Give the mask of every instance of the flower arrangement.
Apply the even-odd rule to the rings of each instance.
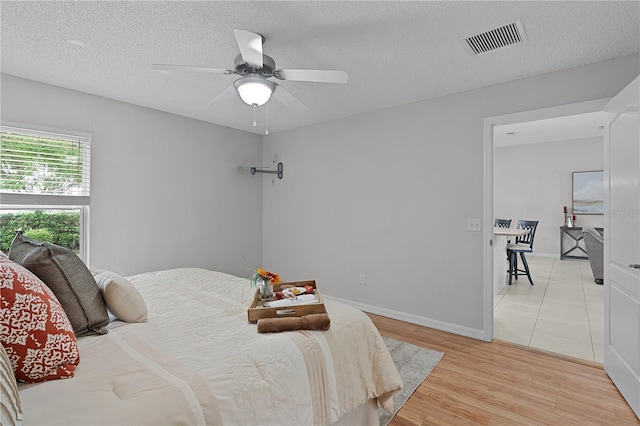
[[[280,283],[281,280],[279,275],[261,268],[256,268],[245,258],[244,258],[249,270],[253,272],[252,277],[248,280],[251,287],[258,287],[261,299],[267,300],[273,297],[273,285]],[[258,285],[258,282],[272,285]],[[243,289],[243,301],[244,299],[244,287]]]
[[[261,268],[256,268],[251,280],[252,287],[259,287],[260,298],[263,300],[268,300],[272,299],[273,295],[273,285],[277,284],[281,281],[279,275]],[[258,281],[262,283],[258,286]]]
[[[255,286],[257,281],[261,280],[266,283],[277,284],[280,282],[280,278],[278,274],[265,270],[261,268],[254,269],[254,273],[251,279],[252,285]]]

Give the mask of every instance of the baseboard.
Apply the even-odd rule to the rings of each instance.
[[[560,258],[560,254],[546,253],[533,252],[532,255],[532,256],[537,257],[541,257],[558,258],[558,259]]]
[[[551,258],[560,259],[560,255],[558,254],[544,253],[537,253],[535,252],[531,254],[534,257],[540,257]],[[588,259],[573,259],[567,258],[569,259],[563,259],[565,260],[584,261],[588,261]]]
[[[333,297],[324,294],[321,296],[325,299],[334,300],[349,305],[366,312],[426,327],[434,329],[480,340],[484,340],[484,331],[424,317],[394,310],[366,304],[345,299]]]

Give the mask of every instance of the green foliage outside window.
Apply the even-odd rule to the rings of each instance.
[[[80,143],[67,140],[42,137],[36,137],[20,134],[2,132],[0,143],[0,190],[24,193],[53,194],[69,194],[82,186],[82,149]]]
[[[79,251],[80,223],[80,213],[77,211],[57,211],[53,212],[45,211],[31,211],[27,212],[10,212],[4,213],[0,212],[0,250],[8,254],[16,230],[22,230],[25,236],[36,240],[45,241],[68,248],[77,252]]]

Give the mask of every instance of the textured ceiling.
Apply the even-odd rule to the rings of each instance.
[[[279,83],[309,107],[307,111],[294,114],[274,99],[268,103],[268,123],[270,133],[450,94],[637,53],[640,49],[640,2],[522,2],[192,2],[139,2],[48,2],[0,2],[1,25],[1,72],[257,133],[265,132],[265,107],[258,108],[257,127],[252,127],[253,111],[236,97],[207,106],[209,102],[231,85],[237,76],[181,72],[158,72],[149,68],[153,62],[231,68],[238,49],[232,29],[245,29],[265,36],[264,53],[275,59],[278,68],[343,69],[351,76],[346,85],[284,81]],[[476,56],[469,55],[464,47],[464,38],[513,22],[520,18],[528,38],[528,42]]]

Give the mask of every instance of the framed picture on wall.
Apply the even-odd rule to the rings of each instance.
[[[573,205],[572,213],[582,215],[597,214],[604,215],[604,174],[602,170],[599,171],[589,171],[573,172],[573,183],[572,187],[573,197]]]

